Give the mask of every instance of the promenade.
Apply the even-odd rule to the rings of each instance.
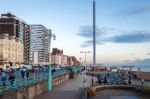
[[[60,85],[59,85],[52,90],[52,91],[44,93],[38,96],[34,97],[34,99],[81,99],[82,95],[82,90],[85,86],[85,83],[83,82],[85,77],[85,72],[81,72],[83,73],[80,75],[78,75],[78,77],[74,79],[71,79]],[[86,86],[91,86],[91,79],[93,79],[89,76],[86,76],[87,80]]]
[[[34,97],[34,99],[81,99],[82,97],[83,88],[86,88],[84,87],[87,86],[91,86],[91,81],[92,77],[87,75],[86,78],[87,80],[86,85],[85,84],[84,82],[85,76],[85,72],[82,72],[81,76],[80,73],[77,78],[73,79],[70,79],[54,88],[53,89],[52,91],[44,93],[38,96]],[[113,95],[118,95],[120,94],[123,96],[123,95],[127,96],[128,95],[133,95],[133,96],[137,95],[131,92],[127,92],[122,90],[121,91],[120,93],[116,90],[116,92],[114,89],[114,92],[112,91],[106,91],[106,93],[108,92],[108,94]],[[132,85],[141,85],[141,84],[140,80],[138,80],[132,79]],[[150,86],[150,82],[149,81],[145,81],[145,84],[143,85],[147,85]],[[95,82],[97,81],[96,80],[98,79],[94,78],[94,84],[97,85],[99,84]],[[98,99],[97,97],[101,96],[102,94],[98,95],[95,95],[97,96],[93,99]],[[103,99],[108,99],[107,95],[105,94],[103,97],[106,97]],[[125,94],[121,94],[122,93],[126,93]],[[146,99],[148,98],[144,98],[142,99]],[[102,85],[103,87],[103,84]]]

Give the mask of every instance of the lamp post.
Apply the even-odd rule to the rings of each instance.
[[[81,51],[79,52],[85,54],[85,88],[87,86],[86,83],[86,68],[87,70],[86,63],[86,54],[88,53],[92,53],[89,51]]]
[[[49,61],[50,59],[50,64],[48,66],[48,85],[47,88],[48,86],[48,91],[51,91],[52,89],[52,79],[51,66],[51,40],[52,36],[55,41],[56,37],[55,34],[52,34],[50,29],[49,28],[49,32],[50,44],[50,48],[49,46],[50,50],[50,53],[49,58],[50,56]]]
[[[81,69],[82,69],[81,66],[82,66],[81,62],[82,58],[80,56],[79,61],[80,59],[80,74],[82,70]]]

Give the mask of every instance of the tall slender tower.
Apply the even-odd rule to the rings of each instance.
[[[96,19],[96,2],[97,1],[93,0],[93,68],[95,66],[96,62],[96,21],[95,23]]]

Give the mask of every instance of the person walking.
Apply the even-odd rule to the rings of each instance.
[[[98,83],[101,84],[101,79],[99,74],[98,77]]]
[[[128,84],[131,84],[131,75],[129,75]]]
[[[15,80],[15,76],[11,73],[9,77],[9,82],[10,80],[11,85],[13,85],[13,83]]]
[[[29,78],[29,70],[26,70],[26,77]]]
[[[1,80],[3,84],[3,88],[6,87],[6,79],[7,81],[6,73],[4,72],[2,72],[2,75]]]
[[[142,87],[144,84],[144,79],[142,77],[141,81]]]
[[[25,72],[26,71],[21,71],[22,80],[23,78],[24,80]]]
[[[104,77],[104,84],[107,84],[107,79],[108,78]]]

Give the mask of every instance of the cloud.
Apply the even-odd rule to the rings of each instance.
[[[109,38],[109,41],[115,43],[139,43],[146,42],[150,42],[150,33],[145,31],[132,31],[134,32],[124,33],[125,34],[115,36],[111,38]]]
[[[93,27],[89,25],[85,25],[87,26],[82,26],[79,28],[79,32],[76,34],[79,36],[88,39],[84,42],[83,43],[81,46],[82,47],[88,47],[93,45],[93,39],[92,41],[93,37]],[[112,34],[112,31],[116,31],[116,29],[114,28],[107,28],[103,27],[99,28],[100,27],[96,26],[96,43],[97,45],[104,44],[104,42],[108,41],[106,40],[108,39],[105,37],[107,33],[108,36],[111,32]],[[108,32],[109,30],[109,34]]]
[[[150,12],[150,6],[142,6],[137,8],[131,9],[127,9],[123,11],[118,12],[117,15],[126,16],[138,14],[147,13],[145,12]]]
[[[96,44],[99,45],[111,42],[112,43],[121,43],[123,44],[128,43],[132,44],[137,43],[150,42],[150,32],[148,31],[138,31],[140,30],[133,31],[129,31],[121,30],[113,28],[104,28],[106,27],[99,28],[97,25],[96,38]],[[77,35],[82,37],[87,39],[86,40],[86,42],[85,40],[81,46],[82,47],[88,47],[93,45],[93,43],[92,36],[93,38],[92,26],[82,26],[80,29],[79,33],[77,33]]]
[[[150,53],[147,53],[147,55],[150,55]]]
[[[82,48],[88,47],[93,45],[93,40],[88,40],[84,42],[80,47],[84,47]],[[96,40],[96,45],[100,45],[105,43],[99,42],[101,41]]]
[[[92,38],[93,36],[93,27],[89,25],[85,26],[81,26],[79,30],[79,33],[76,34],[78,35],[85,38]],[[96,37],[98,37],[103,34],[102,29],[98,29],[100,28],[97,26],[96,27]]]

